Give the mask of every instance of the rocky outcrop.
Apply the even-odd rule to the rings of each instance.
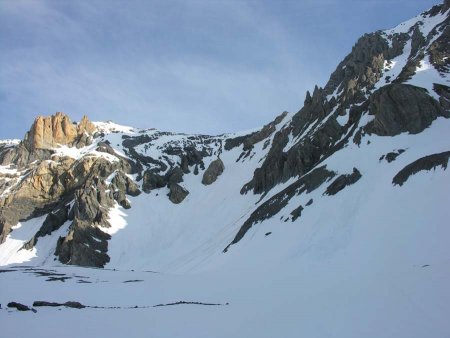
[[[296,176],[302,176],[316,166],[330,150],[341,137],[344,131],[334,118],[330,118],[324,123],[309,137],[304,138],[285,152],[284,149],[288,142],[291,129],[286,128],[279,131],[274,137],[271,148],[260,168],[255,170],[252,180],[242,188],[241,193],[247,193],[250,189],[255,193],[263,193],[268,191],[278,183],[285,182],[290,178]],[[293,129],[296,129],[295,121],[293,119]],[[330,107],[322,111],[325,113]]]
[[[73,215],[73,221],[66,236],[59,239],[55,253],[61,262],[65,264],[87,266],[102,267],[110,260],[107,254],[108,240],[112,237],[100,229],[110,227],[108,216],[108,211],[114,204],[114,200],[112,192],[107,190],[107,186],[98,177],[92,176],[87,181],[83,188],[76,191],[75,196],[75,202],[71,211]]]
[[[344,189],[344,188],[357,182],[362,176],[358,169],[354,168],[352,174],[347,174],[341,175],[334,180],[327,188],[324,194],[325,195],[334,195],[336,194],[340,191]]]
[[[84,115],[79,123],[77,127],[77,134],[79,135],[85,133],[89,134],[93,134],[95,133],[97,129],[94,124],[90,121],[86,115]]]
[[[175,183],[179,183],[183,182],[183,174],[184,174],[183,170],[179,167],[175,167],[168,171],[168,172],[165,176],[165,180],[169,183],[167,184]]]
[[[415,134],[419,133],[429,126],[438,116],[450,117],[450,116],[442,111],[438,102],[426,93],[425,89],[405,84],[391,84],[378,89],[370,98],[369,112],[376,118],[367,126],[366,131],[382,136],[394,136],[404,132]]]
[[[151,191],[155,189],[163,188],[167,183],[164,177],[149,170],[146,170],[143,176],[143,179],[142,188],[145,193],[149,193]]]
[[[31,311],[31,308],[23,304],[16,302],[10,302],[7,304],[8,308],[15,308],[19,311]]]
[[[24,144],[27,149],[31,151],[38,149],[49,149],[57,147],[60,145],[72,145],[82,137],[85,133],[89,135],[93,134],[97,128],[90,122],[86,116],[82,118],[81,122],[77,125],[73,123],[68,116],[60,112],[59,112],[54,115],[47,117],[40,116],[36,118],[30,130],[26,135],[24,140]]]
[[[130,164],[118,156],[113,162],[98,156],[86,156],[76,161],[72,158],[53,156],[50,161],[43,161],[39,163],[6,199],[0,200],[0,240],[3,241],[17,222],[48,214],[42,226],[32,238],[24,245],[23,250],[32,249],[41,237],[48,235],[62,226],[66,221],[71,221],[68,234],[58,240],[56,254],[60,261],[66,264],[101,267],[109,261],[107,254],[107,242],[111,237],[100,229],[109,226],[108,211],[116,201],[124,205],[127,201],[125,195],[137,196],[140,192],[136,184],[124,174],[131,171]],[[117,172],[110,185],[106,185],[105,179],[115,171]],[[73,204],[71,211],[68,207]]]
[[[25,135],[24,143],[29,150],[42,149],[47,149],[56,147],[59,145],[71,144],[77,137],[77,132],[76,128],[69,118],[69,117],[61,113],[56,113],[55,115],[48,117],[38,116],[34,122],[29,132]]]
[[[69,308],[82,309],[87,307],[79,302],[73,301],[69,301],[62,303],[43,301],[34,301],[33,303],[33,307],[65,307]]]
[[[178,184],[176,183],[173,183],[169,184],[169,191],[168,195],[169,199],[172,203],[177,204],[181,203],[187,196],[189,192]]]
[[[223,172],[225,168],[223,161],[219,158],[217,158],[217,159],[211,162],[207,169],[204,173],[202,180],[202,184],[207,185],[214,183],[217,179]]]
[[[326,94],[332,94],[336,89],[341,92],[340,103],[347,104],[351,102],[359,102],[364,100],[363,89],[367,87],[372,87],[381,77],[385,59],[392,58],[402,53],[404,44],[394,44],[390,49],[388,43],[380,32],[366,34],[357,41],[350,54],[340,63],[335,71],[331,76],[329,81],[325,88]]]
[[[275,131],[278,124],[281,123],[288,113],[285,111],[274,119],[275,120],[266,125],[260,130],[247,135],[231,138],[226,139],[225,144],[225,150],[230,150],[243,144],[243,150],[246,151],[252,148],[256,144],[266,139],[272,135]]]
[[[286,207],[290,199],[295,195],[300,195],[304,193],[309,193],[317,188],[325,182],[335,176],[335,173],[326,169],[326,165],[315,169],[305,175],[294,183],[289,186],[266,201],[257,208],[244,223],[241,227],[231,243],[223,251],[227,252],[230,246],[239,242],[253,225],[275,215],[285,207]]]
[[[69,216],[70,204],[66,205],[62,205],[58,207],[53,211],[48,214],[40,229],[38,231],[28,242],[24,244],[23,249],[27,250],[31,250],[37,243],[39,238],[44,236],[49,235],[54,231],[59,229],[65,222],[69,220]]]
[[[139,188],[135,182],[134,182],[127,176],[121,171],[118,171],[114,177],[111,182],[111,186],[113,190],[113,196],[116,201],[123,207],[126,209],[132,208],[131,207],[130,203],[126,197],[126,195],[134,196],[138,196],[141,192]]]
[[[443,85],[438,84],[434,84],[433,88],[435,92],[439,95],[439,102],[442,109],[444,113],[444,116],[449,115],[450,115],[450,87]]]
[[[389,164],[390,163],[396,160],[396,158],[404,152],[406,151],[403,149],[398,149],[400,150],[390,152],[386,154],[381,156],[379,160],[381,162],[382,160],[386,160]]]
[[[73,123],[68,116],[59,112],[54,115],[46,117],[40,116],[36,118],[32,126],[25,136],[23,141],[16,146],[4,149],[0,149],[0,165],[6,165],[13,164],[21,168],[25,167],[29,164],[38,161],[48,160],[54,152],[54,149],[61,145],[81,147],[91,144],[93,141],[93,136],[96,131],[95,125],[85,116],[82,119],[79,124]]]
[[[20,144],[14,147],[10,147],[2,150],[0,150],[0,165],[4,166],[13,164],[19,168],[24,168],[30,164],[36,161],[40,162],[41,161],[50,159],[50,158],[54,151],[50,149],[41,149],[29,150],[22,141]]]
[[[440,166],[445,170],[447,167],[450,156],[450,151],[439,153],[423,157],[409,164],[396,174],[392,182],[395,185],[401,186],[413,175],[421,171],[429,171],[436,168]]]

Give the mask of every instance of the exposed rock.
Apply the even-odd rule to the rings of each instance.
[[[121,171],[118,171],[111,181],[111,186],[113,190],[113,197],[122,207],[126,209],[130,209],[131,205],[126,196],[127,195],[134,196],[138,196],[141,192],[136,183],[135,183],[127,176]]]
[[[241,227],[233,240],[224,250],[225,253],[230,246],[239,242],[253,225],[275,215],[286,206],[291,198],[295,195],[300,195],[305,192],[308,193],[318,188],[321,184],[335,176],[335,173],[326,169],[326,165],[315,169],[302,177],[294,183],[290,185],[285,189],[275,195],[259,206],[244,223]]]
[[[15,308],[19,311],[30,311],[31,309],[27,306],[20,303],[15,302],[11,302],[6,305],[10,308]]]
[[[33,301],[33,306],[36,307],[56,307],[63,306],[61,305],[63,304],[54,302],[40,301],[35,301],[34,303]]]
[[[138,196],[141,192],[137,184],[130,179],[130,178],[121,171],[117,171],[116,175],[112,179],[111,183],[116,190],[122,191],[126,194],[132,196]]]
[[[168,184],[175,183],[179,183],[183,182],[183,177],[184,171],[179,167],[175,167],[168,172],[164,180],[168,182]]]
[[[94,126],[85,115],[78,126],[73,123],[68,116],[58,111],[56,114],[48,117],[39,116],[34,122],[30,130],[25,136],[24,143],[27,149],[31,151],[38,149],[45,149],[54,148],[60,145],[72,145],[83,133],[92,134],[96,129]]]
[[[303,206],[300,205],[300,206],[295,209],[291,212],[292,217],[292,221],[294,221],[300,217],[303,210],[304,210]]]
[[[169,198],[172,203],[177,204],[181,203],[186,197],[189,193],[189,192],[178,184],[176,183],[172,183],[170,184],[169,185],[169,195],[168,193]]]
[[[112,237],[105,233],[98,228],[90,225],[88,221],[83,221],[75,220],[67,236],[59,238],[55,252],[55,254],[63,264],[96,267],[102,267],[111,260],[107,254],[106,255],[108,245],[107,242]]]
[[[231,138],[226,139],[225,144],[225,150],[230,150],[243,144],[243,150],[247,150],[253,148],[254,144],[258,143],[272,135],[275,131],[278,124],[282,122],[282,121],[286,116],[288,112],[284,112],[276,117],[274,121],[266,125],[260,130],[247,135]]]
[[[429,59],[432,65],[440,72],[444,74],[450,72],[450,63],[448,59],[450,55],[450,48],[449,44],[450,36],[450,29],[449,20],[447,17],[447,24],[442,26],[443,31],[441,35],[436,39],[434,41],[427,50],[429,55]]]
[[[24,141],[28,149],[32,150],[37,149],[45,149],[57,147],[59,145],[64,145],[72,143],[78,135],[76,128],[69,118],[69,117],[59,112],[52,116],[48,117],[40,116],[36,118],[30,130],[25,137]]]
[[[142,171],[142,167],[139,162],[137,163],[136,163],[129,159],[118,154],[108,143],[104,142],[99,142],[98,144],[97,151],[107,153],[119,159],[120,166],[118,168],[125,173],[130,174],[134,174],[138,173]]]
[[[78,302],[74,301],[68,301],[64,303],[60,303],[43,301],[37,301],[33,302],[33,304],[34,307],[60,307],[62,306],[72,308],[81,309],[86,308],[86,306]]]
[[[285,182],[292,177],[304,175],[320,162],[335,144],[337,140],[341,138],[343,131],[335,119],[328,119],[310,138],[306,138],[293,146],[286,152],[282,151],[288,142],[290,130],[285,128],[275,134],[272,146],[261,167],[255,170],[252,180],[242,188],[241,193],[245,193],[252,189],[256,193],[263,193],[268,191],[278,183]]]
[[[207,185],[214,183],[217,179],[223,172],[225,168],[223,161],[219,158],[215,159],[217,160],[212,161],[205,172],[204,172],[202,180],[202,184]]]
[[[104,168],[99,168],[88,176],[83,186],[76,190],[75,195],[75,202],[73,208],[73,221],[66,236],[59,239],[55,253],[61,262],[66,264],[86,266],[103,267],[109,260],[107,253],[108,242],[110,235],[102,231],[101,227],[110,227],[108,215],[108,210],[114,206],[114,199],[113,192],[107,190],[104,180],[115,168],[110,166],[108,169]],[[103,179],[99,176],[99,172],[104,174]]]
[[[379,160],[380,161],[385,160],[389,163],[390,163],[396,160],[397,157],[405,151],[404,149],[399,149],[399,150],[387,153],[387,154],[381,156]]]
[[[254,144],[258,143],[272,135],[275,131],[276,129],[276,125],[277,125],[285,118],[288,113],[286,111],[276,117],[274,121],[266,125],[259,131],[253,134],[252,134],[244,140],[243,145],[243,150],[247,150],[253,147]]]
[[[341,103],[353,101],[360,101],[364,98],[362,90],[367,87],[372,87],[380,78],[382,74],[384,60],[389,59],[401,54],[404,45],[394,46],[390,49],[386,40],[379,31],[375,33],[366,34],[360,38],[352,49],[351,53],[340,63],[335,71],[331,76],[325,88],[326,95],[331,94],[340,86],[343,94],[340,99]]]
[[[404,84],[391,84],[378,89],[370,98],[369,112],[376,117],[372,122],[367,125],[366,131],[382,136],[394,136],[404,132],[415,134],[419,133],[429,126],[438,116],[443,116],[444,114],[436,100],[427,94],[426,90],[415,86]]]
[[[439,101],[440,105],[442,109],[445,113],[443,114],[446,116],[450,115],[450,87],[443,85],[438,84],[434,84],[433,88],[436,93],[440,96]]]
[[[44,236],[49,235],[54,231],[60,228],[65,222],[69,220],[69,205],[64,205],[49,213],[46,218],[41,227],[35,235],[28,242],[24,244],[23,249],[31,250],[36,244],[39,238]]]
[[[360,172],[355,168],[353,168],[353,170],[352,174],[349,174],[341,175],[334,180],[327,188],[324,194],[327,195],[334,195],[345,188],[345,187],[353,184],[357,182],[362,176]]]
[[[30,151],[25,145],[23,141],[20,144],[14,147],[10,147],[2,150],[0,150],[0,165],[7,165],[14,164],[19,168],[23,168],[31,163],[36,161],[40,162],[41,161],[50,159],[54,151],[49,149],[37,149]]]
[[[143,181],[142,188],[145,193],[148,193],[152,190],[157,189],[164,187],[167,183],[164,177],[151,171],[147,170],[144,174],[143,177]]]
[[[394,185],[398,185],[402,186],[409,178],[411,176],[419,172],[424,170],[428,171],[440,166],[445,170],[447,167],[450,156],[450,151],[439,153],[423,157],[409,164],[396,174],[392,181]]]
[[[80,135],[84,133],[91,134],[93,134],[96,130],[96,128],[94,124],[90,121],[86,115],[84,115],[79,123],[77,127],[77,131],[78,135]]]

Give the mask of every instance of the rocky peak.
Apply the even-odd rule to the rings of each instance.
[[[24,143],[27,149],[31,151],[39,149],[47,149],[54,148],[60,145],[67,145],[72,146],[86,133],[91,136],[96,130],[96,128],[85,115],[78,125],[73,123],[68,116],[61,112],[57,112],[55,115],[44,117],[43,115],[36,118],[30,130],[25,136]]]
[[[80,135],[86,132],[88,134],[93,134],[96,130],[96,128],[94,124],[90,121],[86,115],[84,115],[78,125],[77,129],[78,135]]]

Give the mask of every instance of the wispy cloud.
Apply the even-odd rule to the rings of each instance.
[[[348,0],[320,2],[270,1],[54,1],[16,0],[0,2],[0,38],[2,49],[0,57],[0,137],[21,137],[36,114],[49,114],[55,111],[65,111],[76,119],[87,113],[95,120],[111,119],[120,123],[181,131],[217,133],[255,127],[267,122],[283,110],[296,111],[303,101],[305,91],[317,84],[324,84],[329,74],[342,56],[350,49],[355,37],[367,30],[366,25],[350,31],[351,18],[347,26],[338,19],[345,12],[339,7],[345,2],[353,5],[347,10],[357,16],[365,12],[360,3]],[[434,1],[408,0],[412,11]],[[388,5],[378,4],[379,12]]]

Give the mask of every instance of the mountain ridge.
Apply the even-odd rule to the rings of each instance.
[[[359,39],[348,56],[338,66],[323,89],[315,86],[312,94],[307,91],[303,107],[295,114],[283,113],[260,129],[250,133],[221,134],[216,136],[183,134],[119,126],[112,123],[90,122],[86,116],[77,124],[72,123],[69,117],[61,113],[45,118],[39,117],[20,144],[0,143],[0,250],[1,264],[20,263],[22,259],[51,264],[53,258],[64,264],[101,267],[120,263],[111,262],[110,247],[121,232],[127,232],[139,242],[138,236],[131,233],[133,224],[124,224],[135,212],[145,219],[145,203],[160,205],[162,212],[178,215],[174,221],[181,232],[183,219],[199,223],[205,237],[190,246],[183,242],[183,252],[172,260],[185,260],[209,242],[219,243],[211,256],[197,256],[198,261],[208,260],[230,250],[256,226],[281,214],[282,222],[301,222],[303,214],[318,203],[311,199],[293,207],[291,203],[324,188],[323,196],[333,196],[365,179],[366,173],[357,162],[339,170],[330,166],[328,162],[350,147],[357,153],[378,137],[394,137],[405,134],[421,134],[439,119],[450,118],[450,103],[448,49],[450,1],[445,2],[392,29],[368,34]],[[166,238],[164,227],[170,226],[171,222],[155,215],[153,221],[162,223],[154,230],[169,244],[161,247],[163,252],[154,251],[148,267],[153,268],[164,251],[177,251],[171,246],[182,241],[177,233],[174,239]],[[24,238],[13,239],[16,227],[41,218]],[[383,156],[402,150],[395,157],[411,150],[400,148],[387,150]],[[220,222],[219,228],[208,229],[209,222]],[[212,212],[216,208],[228,210],[229,215]],[[42,241],[46,242],[42,254],[37,248]],[[159,246],[157,236],[147,243]],[[193,213],[186,208],[199,208],[203,211]],[[214,202],[209,205],[201,201],[206,198]],[[228,201],[229,205],[221,205],[220,199]],[[162,266],[171,266],[170,258]],[[211,196],[216,188],[218,196]],[[233,199],[242,204],[237,207]]]

